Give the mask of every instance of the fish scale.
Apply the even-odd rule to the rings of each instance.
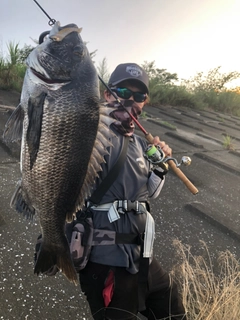
[[[60,269],[71,282],[77,283],[77,275],[73,265],[67,240],[64,232],[65,222],[71,220],[77,210],[81,209],[86,198],[89,197],[104,158],[110,145],[109,139],[113,134],[108,126],[114,121],[108,114],[113,110],[99,104],[98,76],[88,52],[79,34],[80,29],[73,24],[62,27],[57,22],[49,33],[49,38],[34,49],[27,59],[28,68],[25,75],[20,104],[7,122],[4,136],[6,141],[16,139],[16,132],[20,131],[20,120],[24,112],[22,139],[21,156],[21,170],[22,176],[10,204],[19,211],[28,216],[35,214],[39,217],[43,238],[34,273],[45,273],[55,265]]]

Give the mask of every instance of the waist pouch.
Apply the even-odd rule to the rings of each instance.
[[[135,244],[140,245],[142,242],[142,235],[133,233],[119,233],[110,230],[96,229],[93,228],[92,214],[90,210],[82,211],[77,213],[77,219],[70,223],[66,223],[65,229],[66,235],[69,243],[70,251],[72,257],[73,263],[77,272],[83,269],[86,265],[89,260],[90,255],[92,246],[101,245],[131,244]]]
[[[70,223],[66,223],[66,235],[68,239],[69,243],[70,251],[72,258],[76,271],[82,270],[86,265],[89,259],[90,254],[92,245],[93,237],[93,223],[91,213],[89,209],[88,211],[84,212],[79,212],[77,215],[77,219]]]

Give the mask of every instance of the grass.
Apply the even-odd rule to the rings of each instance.
[[[228,251],[220,253],[219,256],[217,269],[214,273],[213,263],[205,243],[202,243],[205,254],[206,253],[207,259],[202,256],[193,256],[190,251],[190,247],[182,245],[179,240],[175,240],[174,244],[181,259],[182,263],[172,271],[172,275],[178,283],[182,293],[183,301],[189,319],[194,320],[235,320],[240,319],[240,262],[236,260],[234,256]]]
[[[147,119],[147,113],[144,111],[142,111],[140,115],[140,118],[145,119]]]
[[[220,122],[225,122],[225,119],[223,118],[224,117],[218,116]]]
[[[223,142],[223,147],[228,150],[235,150],[235,148],[233,143],[233,139],[234,140],[231,136],[227,135],[225,137],[224,135]]]
[[[166,121],[160,121],[161,124],[172,129],[176,129],[176,126]]]

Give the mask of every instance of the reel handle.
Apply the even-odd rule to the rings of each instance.
[[[194,196],[196,194],[198,193],[198,190],[186,176],[182,171],[178,168],[173,160],[170,160],[167,162],[171,168],[174,172],[179,178],[186,186]],[[145,137],[148,142],[153,143],[154,139],[154,137],[150,134],[152,133],[148,133],[144,135],[146,136]]]

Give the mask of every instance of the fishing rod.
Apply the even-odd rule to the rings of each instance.
[[[159,165],[167,163],[174,172],[179,178],[194,195],[198,193],[198,190],[192,183],[179,168],[180,164],[177,163],[177,160],[171,157],[165,157],[164,153],[162,152],[160,147],[155,149],[154,145],[150,152],[148,158],[151,163],[155,164],[151,161],[150,156],[155,157],[159,152],[160,156],[160,160],[154,163]],[[120,105],[128,114],[134,122],[144,134],[146,139],[150,144],[154,144],[154,138],[151,133],[147,132],[144,128],[134,116],[126,108],[118,97],[98,74],[99,79],[106,88],[113,96]],[[49,19],[48,25],[53,26],[56,22],[56,20],[51,18],[47,13],[36,0],[33,0],[43,12]],[[189,165],[191,163],[191,159],[188,157],[183,157],[181,163],[185,165]],[[39,43],[42,43],[46,35],[49,34],[49,31],[45,31],[40,35],[39,39]]]
[[[43,12],[49,19],[48,25],[49,24],[51,26],[53,26],[56,22],[56,20],[51,18],[47,13],[42,7],[36,0],[33,0]]]

